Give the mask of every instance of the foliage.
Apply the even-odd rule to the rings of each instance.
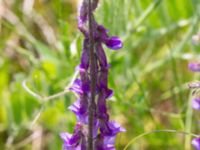
[[[121,150],[135,137],[141,134],[155,130],[172,129],[178,132],[157,132],[143,137],[137,140],[127,148],[131,150],[141,150],[151,149],[155,150],[166,149],[174,150],[181,149],[190,149],[191,135],[179,134],[178,131],[182,131],[190,133],[198,133],[198,113],[193,114],[190,104],[191,95],[186,84],[199,76],[193,77],[193,74],[187,70],[187,64],[189,60],[198,59],[200,47],[191,45],[191,36],[198,32],[200,15],[200,0],[100,0],[100,6],[95,14],[96,18],[109,29],[109,33],[123,38],[124,44],[124,48],[116,53],[113,53],[106,50],[111,67],[109,77],[109,86],[115,91],[114,96],[109,102],[109,112],[112,118],[124,126],[128,132],[120,134],[117,139],[117,149]],[[48,96],[63,91],[70,82],[74,72],[75,68],[79,63],[81,48],[82,35],[78,32],[76,8],[77,2],[68,0],[34,1],[34,6],[25,4],[27,0],[19,1],[6,0],[0,2],[0,52],[0,149],[48,149],[50,150],[61,149],[62,142],[58,134],[63,131],[73,131],[73,127],[76,121],[75,117],[67,108],[75,99],[73,93],[67,93],[63,96],[44,103],[44,102],[30,95],[22,86],[22,82],[26,79],[28,88],[43,96]],[[38,116],[38,112],[41,113],[35,123],[33,121]]]

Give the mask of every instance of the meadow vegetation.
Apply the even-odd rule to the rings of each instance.
[[[114,95],[108,102],[109,107],[108,109],[111,119],[115,120],[121,124],[126,128],[127,132],[122,133],[117,136],[116,146],[117,150],[123,150],[129,144],[128,150],[188,150],[192,149],[191,143],[192,133],[198,134],[200,130],[198,121],[200,112],[192,110],[191,105],[192,94],[188,88],[188,83],[193,80],[198,80],[199,76],[190,72],[187,66],[189,61],[197,61],[200,57],[200,46],[193,45],[191,40],[192,35],[196,34],[200,28],[200,0],[100,0],[100,4],[95,14],[99,23],[104,25],[109,30],[109,34],[118,36],[122,38],[124,45],[122,49],[116,52],[112,52],[105,47],[109,62],[112,66],[109,71],[109,87],[114,90]],[[76,119],[73,113],[67,109],[76,99],[73,93],[66,90],[71,81],[74,76],[76,66],[80,63],[80,59],[83,37],[77,28],[77,10],[78,0],[20,0],[2,0],[0,3],[0,149],[41,150],[59,150],[62,146],[62,141],[59,136],[60,132],[67,131],[72,132]],[[48,100],[48,96],[64,91],[66,93],[56,98]],[[154,132],[133,140],[133,139],[138,136],[156,130],[161,130],[164,132]],[[39,95],[30,94],[32,90]]]

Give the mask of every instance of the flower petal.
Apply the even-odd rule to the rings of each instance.
[[[99,134],[96,139],[95,142],[95,150],[115,150],[114,146],[115,140],[115,136],[113,137],[114,136],[111,137],[105,136],[101,134]]]
[[[123,47],[122,41],[117,37],[113,36],[115,37],[108,38],[106,41],[106,43],[105,43],[108,48],[115,50],[117,50]]]
[[[200,138],[194,138],[192,141],[192,145],[194,146],[196,150],[200,150]]]
[[[81,60],[80,68],[82,69],[86,69],[87,70],[89,66],[89,49],[88,51],[89,44],[89,40],[85,38],[83,43],[83,47],[82,51]]]
[[[84,123],[87,123],[88,122],[88,118],[87,107],[88,103],[83,101],[84,100],[78,100],[75,102],[70,106],[67,108],[70,110],[74,113],[76,114],[78,121],[80,121]]]
[[[200,110],[200,98],[194,98],[192,101],[192,105],[193,109]]]
[[[80,79],[76,79],[73,84],[72,87],[71,87],[68,89],[78,94],[83,94],[83,90],[81,88],[81,80]]]
[[[121,132],[125,132],[126,130],[117,123],[113,121],[108,122],[102,121],[100,125],[100,130],[103,135],[108,136],[114,136],[118,133]]]
[[[62,132],[64,133],[60,133],[60,136],[63,141],[68,143],[68,141],[71,137],[72,135],[66,132]]]
[[[97,55],[99,62],[99,63],[101,67],[107,67],[108,66],[107,61],[106,55],[102,46],[102,44],[98,43],[96,46]]]
[[[62,149],[65,150],[81,150],[79,148],[80,146],[75,145],[77,144],[71,143],[71,139],[73,136],[74,135],[64,132],[66,133],[61,133],[60,136],[64,143],[63,144]],[[73,142],[77,143],[79,139],[76,139],[77,140]]]
[[[200,63],[198,62],[194,63],[189,63],[188,66],[189,69],[194,72],[200,72]]]

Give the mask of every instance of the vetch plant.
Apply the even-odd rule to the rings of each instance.
[[[84,37],[81,59],[80,65],[76,68],[79,70],[80,77],[75,80],[70,90],[74,92],[78,95],[77,101],[68,108],[77,116],[77,121],[76,125],[72,134],[66,133],[61,133],[61,137],[64,142],[63,146],[63,150],[115,150],[114,146],[117,133],[126,131],[119,124],[114,121],[110,121],[109,116],[107,111],[106,100],[113,95],[113,91],[108,88],[108,73],[110,66],[107,61],[107,59],[103,48],[103,44],[109,48],[113,50],[117,50],[123,47],[122,41],[118,37],[114,36],[110,37],[108,34],[108,30],[103,26],[98,24],[95,20],[93,13],[96,8],[98,4],[98,0],[83,0],[82,4],[79,11],[78,24],[79,30],[83,33]]]
[[[193,82],[189,84],[189,87],[194,90],[193,93],[194,98],[192,100],[192,108],[196,110],[200,110],[200,96],[198,92],[195,91],[198,90],[200,87],[200,81],[196,81],[198,82]],[[190,64],[189,62],[188,68],[193,72],[200,72],[200,62],[191,62]],[[198,138],[194,138],[191,143],[192,143],[193,146],[196,150],[200,150],[200,137],[196,137]],[[192,39],[193,43],[196,44],[200,43],[200,34],[196,34],[198,35],[194,35]]]
[[[192,89],[194,89],[193,93],[194,97],[192,100],[192,108],[196,110],[200,110],[200,94],[199,96],[198,92],[195,92],[197,91],[195,90],[200,88],[200,83],[199,81],[197,82],[193,82],[189,84],[189,87]],[[188,67],[191,71],[196,72],[200,72],[200,63],[196,62],[197,63],[189,63]],[[192,141],[192,145],[194,146],[196,150],[200,150],[200,139],[198,136],[196,139],[195,137]]]

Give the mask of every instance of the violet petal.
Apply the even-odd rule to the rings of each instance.
[[[194,148],[195,147],[196,150],[200,150],[200,138],[195,138],[192,140],[192,144]]]
[[[200,98],[194,98],[192,101],[192,105],[193,109],[200,110]]]
[[[81,80],[80,79],[76,79],[73,84],[72,87],[71,87],[68,89],[78,94],[83,94],[83,90],[81,88]]]
[[[100,130],[103,135],[108,136],[113,136],[120,132],[125,132],[126,130],[117,123],[113,121],[107,122],[102,121],[100,126]]]
[[[188,66],[189,69],[194,72],[200,72],[200,63],[196,62],[197,63],[189,63]]]
[[[123,47],[122,41],[117,37],[110,37],[112,38],[108,38],[105,43],[107,47],[113,50],[117,50]]]

